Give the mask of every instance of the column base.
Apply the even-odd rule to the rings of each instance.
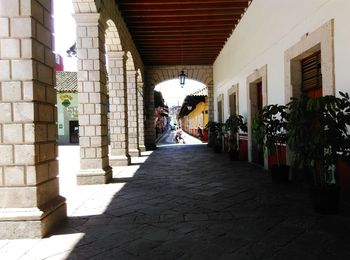
[[[131,161],[130,156],[109,156],[109,162],[110,166],[127,166],[131,164]]]
[[[22,239],[26,238],[30,239],[35,238],[42,238],[53,230],[61,221],[67,217],[67,210],[65,198],[58,196],[57,198],[44,205],[39,208],[5,208],[0,210],[0,239]]]
[[[143,145],[139,146],[140,153],[141,152],[145,152],[146,150],[146,146]]]
[[[102,184],[106,184],[110,182],[112,178],[112,169],[109,165],[103,169],[88,169],[80,170],[77,174],[77,184],[80,185],[87,185]]]
[[[140,157],[141,155],[141,153],[139,149],[129,149],[129,152],[128,150],[130,157]]]

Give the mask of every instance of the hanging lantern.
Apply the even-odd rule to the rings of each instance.
[[[185,83],[185,80],[187,76],[184,72],[185,71],[181,71],[181,74],[179,75],[180,85],[182,87],[184,87]]]

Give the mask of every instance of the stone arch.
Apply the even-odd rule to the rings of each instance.
[[[83,2],[80,0],[72,0],[74,8],[76,14],[88,14],[94,13],[100,15],[99,19],[102,26],[107,28],[110,21],[113,21],[120,40],[120,45],[123,51],[131,53],[133,57],[134,61],[135,67],[139,68],[143,68],[143,63],[141,58],[131,36],[117,5],[116,1],[112,0],[84,0]]]
[[[115,24],[112,20],[109,20],[105,23],[107,24],[105,41],[106,49],[108,55],[108,52],[121,51],[123,51],[123,49],[119,35],[117,28]]]
[[[141,84],[142,83],[143,85],[143,75],[140,69],[137,69],[137,82]]]
[[[183,69],[188,79],[192,79],[200,82],[208,86],[213,85],[213,75],[212,66],[189,66],[154,66],[146,68],[146,81],[148,85],[156,86],[158,84],[164,81],[173,79],[178,77]]]
[[[150,66],[145,68],[145,109],[146,107],[145,116],[146,117],[145,124],[145,144],[148,149],[155,149],[155,138],[156,138],[154,126],[154,97],[153,92],[156,85],[160,83],[171,79],[178,78],[178,76],[181,72],[183,70],[187,76],[188,79],[192,79],[198,81],[202,83],[208,87],[208,106],[209,120],[214,120],[213,87],[213,70],[212,66],[208,65],[194,65],[182,66],[176,65],[178,66]]]
[[[117,5],[117,1],[111,0],[101,0],[103,8],[101,8],[101,16],[105,21],[112,20],[115,24],[119,35],[120,41],[122,48],[122,50],[126,53],[130,52],[133,58],[134,63],[135,67],[143,68],[143,63],[141,58],[131,36],[126,25]]]
[[[128,51],[126,55],[127,55],[127,58],[126,67],[128,71],[135,71],[135,66],[133,57],[130,51]]]

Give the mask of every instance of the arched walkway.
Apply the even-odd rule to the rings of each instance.
[[[89,1],[89,12],[87,12],[87,0],[83,3],[78,0],[75,4],[75,12],[74,16],[77,26],[77,42],[79,99],[80,107],[79,111],[81,158],[80,169],[77,180],[79,184],[109,183],[111,176],[111,166],[130,165],[130,157],[140,156],[140,147],[144,147],[142,138],[139,138],[139,133],[143,133],[143,122],[139,121],[143,118],[143,109],[139,107],[138,82],[142,83],[142,78],[137,79],[137,70],[141,78],[142,64],[140,58],[121,18],[114,1],[103,1],[103,8],[99,7],[100,2]],[[110,100],[110,121],[107,120],[107,94]],[[108,155],[108,124],[110,132],[111,147],[110,158]]]
[[[146,115],[147,119],[145,125],[145,144],[148,149],[155,149],[155,141],[156,137],[154,125],[154,101],[153,92],[156,85],[164,81],[177,78],[181,71],[184,70],[188,78],[198,81],[202,83],[208,87],[209,107],[208,111],[209,115],[209,120],[213,120],[214,116],[213,95],[213,75],[212,66],[154,66],[150,67],[145,67],[145,101]]]
[[[52,7],[50,2],[34,1],[29,9],[25,1],[10,1],[1,1],[1,27],[6,29],[0,34],[1,42],[1,82],[0,107],[4,113],[4,117],[0,117],[0,154],[4,155],[0,161],[0,204],[2,211],[0,218],[0,237],[9,238],[32,237],[41,237],[49,233],[52,228],[66,216],[66,200],[59,195],[56,129],[56,93],[54,83],[54,57],[52,53],[52,25],[51,21]],[[78,89],[79,115],[80,169],[77,175],[77,183],[82,184],[92,184],[107,183],[111,180],[112,172],[108,151],[107,95],[114,101],[111,125],[112,139],[111,160],[113,165],[130,164],[129,156],[134,148],[139,156],[140,139],[138,134],[144,131],[140,123],[143,117],[143,109],[138,110],[138,92],[142,83],[143,64],[114,0],[95,1],[91,0],[73,0],[75,12],[74,17],[77,27]],[[106,71],[106,52],[109,56],[112,70]],[[109,95],[109,89],[113,95]]]

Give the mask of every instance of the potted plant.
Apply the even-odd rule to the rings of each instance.
[[[217,152],[221,152],[222,146],[222,130],[223,124],[218,122],[213,121],[209,121],[205,128],[208,129],[209,137],[208,143],[208,147],[213,147],[214,151]]]
[[[292,152],[292,160],[297,166],[306,168],[312,177],[312,184],[311,192],[313,201],[313,205],[316,210],[327,213],[333,213],[338,210],[339,194],[339,186],[337,180],[337,174],[338,170],[337,165],[339,158],[346,162],[350,162],[350,136],[348,131],[350,124],[350,103],[349,94],[340,92],[340,97],[336,97],[331,95],[315,98],[311,98],[304,96],[299,99],[294,98],[288,105],[290,111],[288,127],[288,146]]]
[[[271,173],[272,179],[278,181],[287,182],[289,178],[289,167],[283,161],[283,155],[282,148],[286,143],[287,136],[286,135],[287,119],[288,115],[286,106],[277,104],[266,105],[261,111],[258,112],[253,120],[252,128],[253,132],[253,138],[257,145],[259,149],[263,151],[267,151],[268,155],[275,155],[277,164],[269,165],[269,169]]]
[[[239,115],[233,114],[226,120],[225,124],[225,128],[229,133],[229,140],[228,138],[229,146],[229,154],[231,159],[239,160],[239,150],[238,135],[239,131],[247,132],[247,127],[246,122],[243,121],[243,116]]]
[[[215,134],[216,122],[214,121],[209,121],[205,127],[206,132],[207,130],[208,136],[208,141],[207,146],[209,147],[213,147],[213,146],[215,142]]]

